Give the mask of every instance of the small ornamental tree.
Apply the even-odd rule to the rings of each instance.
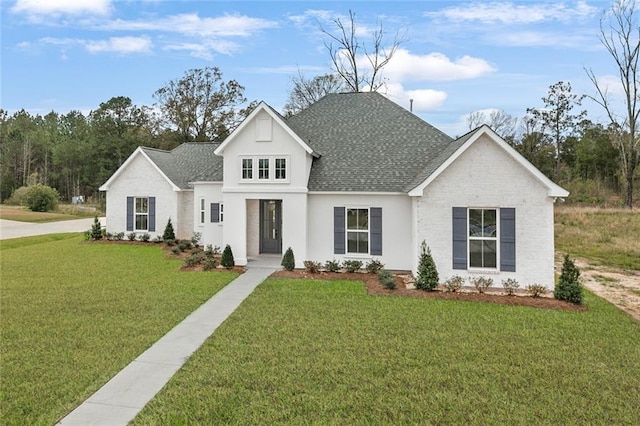
[[[91,239],[96,240],[101,240],[103,236],[102,233],[102,227],[100,222],[97,216],[96,217],[95,215],[93,224],[91,228]]]
[[[286,270],[291,271],[295,268],[295,259],[294,254],[290,246],[286,251],[282,259],[281,264]]]
[[[173,226],[170,217],[164,230],[163,237],[162,237],[164,241],[171,241],[175,240],[175,234]]]
[[[235,265],[234,257],[230,246],[227,244],[224,249],[221,256],[220,264],[225,268],[230,269],[234,267]]]
[[[563,300],[576,304],[582,304],[583,295],[582,288],[580,281],[580,272],[571,258],[565,254],[560,277],[557,284],[554,289],[554,296],[556,299]]]
[[[415,284],[417,289],[432,291],[437,287],[439,279],[437,269],[429,248],[424,240],[421,244],[421,251]]]

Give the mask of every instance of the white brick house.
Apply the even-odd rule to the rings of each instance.
[[[377,93],[331,94],[296,115],[285,119],[263,102],[222,144],[186,143],[170,152],[140,147],[101,188],[107,192],[107,231],[112,232],[147,232],[161,235],[168,219],[172,219],[180,238],[187,238],[195,231],[203,234],[203,244],[231,245],[238,265],[264,253],[280,254],[288,247],[293,248],[298,268],[305,260],[324,261],[334,259],[380,260],[389,269],[416,271],[420,244],[424,240],[429,245],[442,280],[454,275],[469,276],[483,275],[492,277],[497,285],[505,278],[514,278],[523,285],[537,283],[553,289],[554,273],[553,205],[556,199],[569,194],[547,178],[485,125],[455,140]]]

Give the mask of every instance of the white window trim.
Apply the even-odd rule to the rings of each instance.
[[[143,196],[139,197],[134,197],[134,225],[133,223],[134,228],[134,232],[141,231],[143,231],[148,232],[149,226],[149,197],[147,196]],[[146,204],[147,208],[145,213],[138,213],[137,210],[137,201],[141,199],[146,199]],[[147,227],[143,229],[141,228],[137,228],[137,223],[138,225],[137,217],[140,216],[146,216],[147,220],[146,221]]]
[[[467,235],[467,270],[470,272],[480,272],[493,273],[499,271],[500,263],[500,209],[496,207],[469,207],[467,210],[467,234],[470,226],[470,210],[495,210],[496,214],[496,237],[472,237]],[[496,242],[496,267],[487,267],[471,266],[471,259],[470,246],[471,240],[478,241],[482,241],[487,240]]]
[[[240,163],[240,170],[239,183],[290,183],[291,167],[290,155],[261,155],[258,154],[254,155],[246,155],[240,156],[239,165]],[[281,159],[285,159],[285,179],[276,178],[276,161]],[[260,160],[268,160],[269,164],[268,174],[270,178],[259,178],[260,170],[259,166]],[[252,178],[245,179],[243,176],[243,164],[244,160],[252,160]]]
[[[345,206],[345,257],[362,258],[370,258],[371,249],[370,244],[371,246],[370,236],[371,236],[370,213],[370,207],[366,206]],[[367,210],[367,215],[368,219],[367,224],[367,230],[349,230],[348,225],[348,210]],[[349,252],[349,244],[348,236],[349,232],[364,233],[368,234],[367,243],[367,249],[366,253],[353,252]]]

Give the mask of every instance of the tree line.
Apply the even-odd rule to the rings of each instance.
[[[63,114],[32,115],[23,110],[10,115],[0,108],[0,201],[8,199],[16,188],[40,183],[56,188],[63,199],[68,200],[75,195],[98,195],[98,189],[139,145],[169,150],[181,143],[193,141],[222,141],[256,106],[256,101],[248,102],[244,94],[244,87],[234,80],[224,81],[218,67],[188,70],[182,78],[173,80],[155,92],[156,109],[134,105],[129,98],[122,96],[111,98],[85,116],[79,110]],[[594,123],[586,119],[587,112],[580,109],[586,95],[573,94],[570,83],[561,81],[550,86],[541,106],[528,108],[522,118],[516,118],[497,110],[490,113],[477,112],[470,115],[467,121],[470,129],[486,123],[547,176],[587,201],[598,201],[603,191],[615,191],[629,208],[633,205],[640,160],[640,139],[638,123],[640,116],[640,84],[638,70],[640,55],[640,27],[634,1],[615,2],[603,13],[600,24],[600,40],[617,68],[624,99],[621,106],[614,103],[606,87],[601,85],[592,70],[585,69],[596,90],[591,98],[606,112],[608,123]],[[370,91],[384,91],[386,87],[383,71],[405,38],[398,32],[388,41],[380,23],[372,32],[371,40],[361,40],[354,13],[350,11],[347,20],[333,19],[333,30],[319,26],[326,37],[325,46],[331,62],[331,72],[308,79],[300,72],[292,80],[293,86],[283,110],[284,115],[295,114],[328,93]]]

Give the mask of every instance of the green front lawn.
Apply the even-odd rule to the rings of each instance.
[[[180,272],[181,261],[165,258],[159,246],[148,246],[83,242],[80,234],[61,234],[0,241],[1,282],[0,291],[0,360],[0,423],[13,425],[38,424],[53,424],[78,405],[196,308],[234,278],[236,274],[228,272],[196,273]]]
[[[194,355],[161,392],[138,416],[133,424],[539,424],[640,424],[640,324],[608,303],[587,293],[588,312],[571,312],[480,303],[368,296],[362,283],[271,279],[261,285]]]

